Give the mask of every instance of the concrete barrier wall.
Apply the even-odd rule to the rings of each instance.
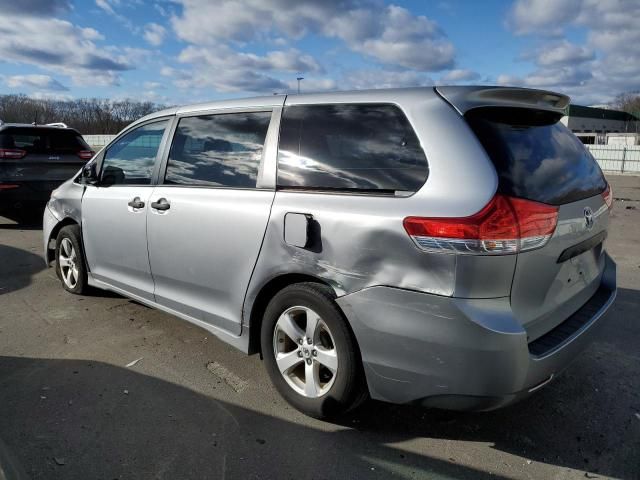
[[[106,145],[117,136],[115,135],[96,134],[98,135],[83,135],[84,140],[96,151],[100,149]]]

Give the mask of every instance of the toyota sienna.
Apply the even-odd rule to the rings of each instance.
[[[89,286],[111,290],[198,325],[246,353],[260,353],[275,387],[289,403],[309,415],[323,417],[350,410],[366,398],[460,410],[491,410],[517,401],[554,379],[593,338],[616,293],[615,265],[604,249],[613,195],[599,167],[580,141],[560,122],[570,98],[549,91],[496,87],[438,87],[276,96],[225,101],[168,109],[149,115],[130,125],[92,159],[76,177],[54,191],[44,213],[44,246],[47,263],[53,263],[65,291],[81,295]]]

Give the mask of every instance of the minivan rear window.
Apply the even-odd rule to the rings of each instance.
[[[40,153],[44,154],[59,153],[76,153],[82,150],[90,150],[90,148],[80,135],[76,131],[53,128],[42,128],[19,127],[15,128],[8,128],[0,132],[0,148],[19,149],[27,151],[27,153]]]
[[[291,106],[285,108],[281,125],[278,161],[278,186],[286,188],[383,193],[415,192],[425,183],[428,172],[427,161],[416,135],[404,114],[397,106],[386,104],[327,104]]]
[[[606,181],[597,163],[579,139],[574,136],[569,129],[560,122],[560,115],[550,112],[521,108],[490,107],[472,110],[466,114],[467,121],[484,147],[495,166],[499,179],[499,191],[504,194],[554,205],[559,205],[576,201],[601,193],[606,187]]]

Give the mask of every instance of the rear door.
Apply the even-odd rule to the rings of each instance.
[[[603,244],[609,222],[609,210],[603,195],[608,187],[600,168],[581,142],[559,121],[560,115],[553,112],[522,108],[486,107],[472,110],[466,114],[466,119],[494,163],[499,179],[499,192],[510,196],[558,206],[558,224],[550,240],[540,249],[518,253],[511,293],[512,308],[527,330],[531,341],[554,327],[576,311],[597,291],[604,266]]]
[[[151,199],[147,222],[149,258],[155,285],[155,298],[158,303],[200,322],[216,326],[236,335],[241,333],[242,303],[261,246],[274,196],[275,158],[280,107],[264,109],[214,112],[182,117],[178,119],[165,169]]]
[[[98,185],[88,185],[82,200],[82,231],[87,260],[93,277],[97,280],[147,300],[153,300],[154,287],[150,269],[147,248],[147,234],[146,221],[151,195],[154,188],[153,181],[158,165],[156,161],[161,153],[170,119],[161,119],[149,122],[133,129],[121,136],[106,148],[101,165],[100,181]]]

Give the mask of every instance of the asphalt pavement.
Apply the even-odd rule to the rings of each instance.
[[[41,228],[0,218],[0,462],[13,465],[13,475],[35,479],[404,479],[463,479],[506,478],[531,479],[640,478],[640,177],[610,177],[616,199],[607,248],[618,264],[619,295],[599,338],[554,382],[521,403],[490,413],[456,413],[372,402],[334,424],[307,418],[287,405],[271,387],[259,356],[248,357],[195,326],[122,297],[101,290],[80,298],[64,292],[52,269],[46,269],[41,256]]]

